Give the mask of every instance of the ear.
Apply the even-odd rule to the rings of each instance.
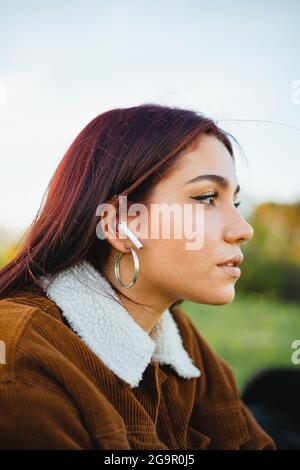
[[[100,229],[101,236],[102,240],[104,238],[110,243],[112,247],[119,251],[126,253],[130,252],[129,246],[130,247],[136,248],[135,244],[132,242],[128,236],[118,229],[119,218],[115,210],[109,210],[105,209],[105,215],[100,213],[99,224],[99,228],[97,225],[97,234]],[[131,221],[136,218],[127,216],[127,226],[129,227]],[[134,233],[133,229],[130,230]]]
[[[124,253],[130,251],[123,242],[127,241],[119,238],[118,223],[118,214],[117,216],[116,211],[113,206],[112,208],[104,208],[102,212],[99,215],[99,221],[97,225],[97,229],[96,230],[98,238],[105,239],[110,243],[112,247],[119,251],[124,252]]]

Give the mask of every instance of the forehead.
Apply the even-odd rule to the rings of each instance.
[[[226,177],[230,181],[232,185],[237,185],[237,180],[234,162],[233,158],[223,143],[215,136],[204,134],[195,142],[190,150],[185,151],[179,159],[172,174],[173,180],[184,183],[189,180],[201,174],[216,174]]]

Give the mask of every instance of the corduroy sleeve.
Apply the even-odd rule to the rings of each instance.
[[[277,449],[276,445],[274,441],[262,428],[258,423],[247,406],[240,397],[241,410],[246,421],[249,434],[250,438],[246,443],[240,446],[240,450],[275,450]],[[220,361],[231,384],[235,391],[238,395],[240,394],[233,371],[227,362],[223,358],[219,357],[219,361]]]
[[[30,384],[19,381],[6,381],[0,383],[0,450],[59,449],[90,449],[92,446],[89,436],[82,423],[79,415],[74,405],[68,397],[37,384]]]

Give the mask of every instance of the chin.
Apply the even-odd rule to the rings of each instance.
[[[221,282],[214,279],[210,279],[199,287],[199,285],[192,284],[188,285],[186,289],[182,290],[178,290],[173,296],[174,297],[200,304],[209,305],[225,305],[230,303],[234,300],[236,292],[235,291],[236,279],[232,282]]]
[[[235,296],[235,289],[234,285],[231,285],[227,287],[222,291],[218,292],[212,299],[211,305],[225,305],[230,303],[234,300]]]
[[[234,300],[235,296],[235,288],[234,284],[229,284],[225,288],[217,290],[217,288],[214,288],[213,292],[206,292],[205,295],[197,293],[199,295],[190,295],[184,298],[196,303],[210,305],[225,305],[230,303]]]

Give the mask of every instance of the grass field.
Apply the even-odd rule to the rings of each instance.
[[[209,343],[232,367],[241,390],[247,379],[254,372],[262,368],[270,366],[284,366],[300,369],[300,365],[294,365],[291,361],[292,352],[291,343],[296,339],[300,339],[300,305],[285,303],[279,300],[253,294],[247,295],[237,294],[233,302],[223,306],[210,306],[184,301],[181,305],[184,311],[188,313],[197,327],[203,334]]]

